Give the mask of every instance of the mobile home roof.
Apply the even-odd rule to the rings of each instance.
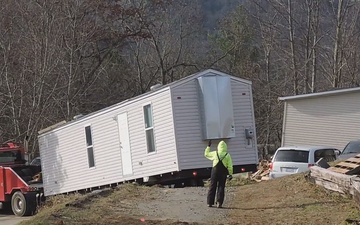
[[[159,87],[155,89],[129,99],[120,102],[99,110],[90,113],[79,118],[79,119],[66,122],[66,121],[59,122],[59,123],[49,127],[43,129],[38,132],[38,136],[42,136],[55,130],[63,128],[72,124],[77,123],[103,113],[114,110],[118,108],[137,101],[152,95],[166,90],[171,87],[175,87],[191,80],[192,79],[202,76],[206,74],[212,74],[216,75],[229,76],[233,79],[237,80],[237,81],[251,85],[252,83],[251,81],[236,77],[230,75],[216,70],[208,69],[203,71],[189,75],[183,78],[178,80]]]
[[[360,87],[358,87],[354,88],[340,89],[336,90],[328,91],[316,93],[307,94],[291,96],[281,97],[277,98],[280,100],[285,100],[283,101],[291,100],[295,100],[307,98],[313,98],[323,96],[329,96],[334,95],[343,94],[360,91]]]

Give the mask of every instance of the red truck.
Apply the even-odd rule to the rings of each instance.
[[[8,143],[5,145],[0,146],[0,209],[11,205],[11,208],[14,214],[18,216],[26,216],[34,214],[39,204],[45,200],[43,193],[43,190],[41,174],[41,166],[31,165],[27,165],[24,159],[25,153],[25,149],[20,145],[13,143]]]

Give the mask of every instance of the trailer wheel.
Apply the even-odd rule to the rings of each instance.
[[[31,198],[31,196],[24,196],[19,190],[12,195],[11,203],[11,207],[13,212],[16,216],[26,216],[31,215],[35,212],[36,208],[36,199]]]

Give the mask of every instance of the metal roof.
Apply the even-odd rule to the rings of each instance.
[[[298,95],[282,97],[277,98],[280,100],[294,100],[306,98],[313,98],[323,96],[327,96],[334,95],[343,94],[360,91],[360,87],[355,87],[357,88],[351,88],[341,89],[329,91],[315,93]]]

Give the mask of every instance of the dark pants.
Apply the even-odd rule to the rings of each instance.
[[[214,205],[216,192],[217,192],[216,201],[221,205],[222,205],[224,201],[225,191],[225,187],[227,175],[227,170],[220,167],[222,166],[223,167],[222,163],[220,161],[221,166],[216,166],[212,168],[211,177],[210,187],[209,188],[207,198],[207,204],[210,205]]]

